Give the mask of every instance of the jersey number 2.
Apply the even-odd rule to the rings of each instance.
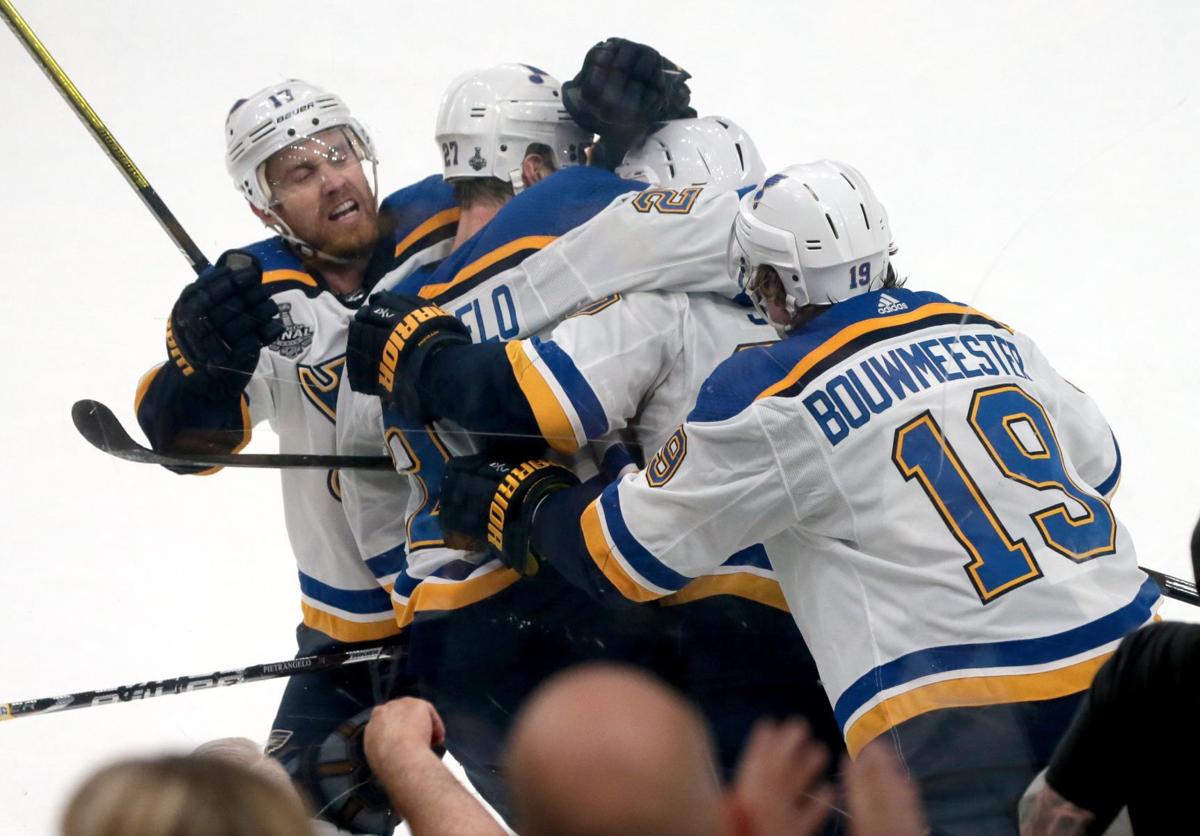
[[[1040,509],[1030,515],[1047,547],[1078,563],[1115,552],[1116,525],[1108,502],[1080,488],[1067,474],[1062,452],[1044,408],[1021,388],[1007,384],[975,391],[967,417],[968,423],[1004,477],[1037,490],[1062,492],[1084,509],[1082,515],[1072,511],[1063,500]],[[971,558],[964,567],[983,604],[1043,575],[1025,539],[1013,539],[928,410],[897,429],[891,458],[906,480],[917,480],[949,529]]]

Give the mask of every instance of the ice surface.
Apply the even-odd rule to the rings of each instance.
[[[207,254],[263,236],[222,169],[221,123],[235,98],[281,78],[299,76],[340,92],[375,134],[385,192],[432,172],[439,160],[430,137],[440,89],[464,69],[514,59],[569,77],[588,46],[611,33],[651,42],[693,72],[694,101],[702,113],[728,114],[753,133],[770,168],[823,155],[841,158],[863,169],[888,207],[910,283],[971,303],[1033,336],[1060,371],[1099,400],[1122,443],[1126,471],[1116,510],[1130,525],[1144,565],[1190,578],[1185,544],[1200,507],[1200,448],[1193,442],[1200,401],[1195,347],[1197,222],[1200,217],[1199,5],[1186,2],[874,2],[493,4],[273,2],[24,2],[24,16]],[[76,436],[67,415],[74,399],[93,396],[113,405],[132,428],[132,394],[139,373],[162,356],[163,319],[190,270],[15,39],[0,32],[0,181],[5,191],[0,251],[7,294],[0,321],[7,390],[0,443],[5,478],[0,489],[0,702],[288,658],[299,610],[296,578],[283,531],[278,485],[273,474],[243,471],[194,480],[104,457]],[[218,735],[265,736],[282,685],[273,682],[0,724],[0,834],[51,834],[65,796],[84,773],[114,754],[189,747]],[[1165,615],[1196,620],[1200,611],[1168,603]],[[274,449],[267,431],[251,449]]]

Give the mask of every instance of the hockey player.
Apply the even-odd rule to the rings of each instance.
[[[336,396],[344,362],[346,324],[370,288],[388,274],[398,274],[448,253],[456,222],[451,191],[436,177],[399,191],[378,207],[374,183],[376,156],[371,139],[340,98],[303,81],[291,80],[265,88],[237,104],[225,120],[226,164],[236,186],[256,216],[276,233],[272,238],[224,254],[214,267],[184,289],[167,322],[168,360],[148,372],[137,389],[136,408],[139,421],[155,448],[183,452],[200,450],[235,451],[244,446],[255,423],[269,421],[287,452],[333,452]],[[395,569],[385,561],[363,563],[341,505],[338,475],[335,471],[285,470],[281,472],[288,533],[299,571],[303,620],[296,634],[301,655],[396,639],[398,632],[388,597]],[[324,807],[311,758],[334,727],[399,688],[392,665],[363,665],[290,679],[267,747]],[[388,490],[404,490],[404,481],[391,473],[364,474]],[[391,830],[383,821],[357,822],[358,829]]]
[[[672,594],[740,549],[761,541],[815,659],[851,755],[881,735],[894,745],[919,783],[935,833],[1015,833],[1017,800],[1061,735],[1093,674],[1123,635],[1151,618],[1160,598],[1156,585],[1137,569],[1132,542],[1106,501],[1119,476],[1119,455],[1112,435],[1093,401],[1059,377],[1028,338],[968,307],[896,286],[890,277],[888,217],[861,175],[850,166],[824,161],[786,169],[743,198],[730,239],[730,267],[767,316],[789,334],[782,342],[734,354],[706,381],[689,417],[642,471],[606,486],[580,485],[569,471],[543,460],[507,467],[477,456],[451,462],[443,488],[441,523],[523,571],[542,563],[600,597],[646,601]]]
[[[561,454],[575,454],[583,445],[622,436],[637,450],[657,450],[672,437],[707,376],[722,360],[738,351],[775,340],[777,333],[748,307],[717,294],[618,292],[589,304],[555,326],[548,335],[519,341],[471,344],[464,335],[433,350],[423,342],[419,378],[403,384],[418,402],[412,417],[450,421],[467,432],[503,439],[538,438]],[[676,606],[683,656],[682,684],[688,694],[708,711],[726,757],[735,754],[758,716],[805,714],[828,743],[840,748],[840,739],[810,659],[760,547],[754,546],[727,560],[717,572],[697,579],[662,603]],[[701,184],[709,195],[740,188],[762,179],[763,170],[752,142],[729,119],[710,117],[669,122],[629,153],[617,171],[676,191]],[[386,295],[398,320],[430,306],[418,296]],[[627,445],[613,444],[597,457],[611,474],[629,461]],[[380,327],[386,339],[391,324],[367,312],[351,328]],[[404,370],[416,344],[407,339],[397,358],[396,369]],[[601,250],[611,242],[593,239],[593,246]],[[453,332],[459,328],[447,315],[445,322]],[[725,265],[711,265],[725,276]]]
[[[807,714],[829,743],[841,743],[809,658],[760,550],[751,548],[667,603],[686,604],[655,616],[599,611],[550,575],[529,586],[495,561],[459,551],[428,536],[411,538],[407,564],[393,592],[403,623],[411,624],[413,657],[449,727],[485,717],[500,738],[509,721],[508,707],[556,667],[603,652],[652,666],[687,689],[710,714],[726,767],[732,766],[752,723],[763,715]],[[671,123],[651,136],[621,171],[636,171],[662,186],[652,192],[630,193],[566,236],[529,255],[520,267],[499,273],[487,291],[514,289],[511,323],[542,316],[573,289],[569,277],[593,287],[634,288],[644,279],[738,290],[725,274],[724,244],[738,189],[761,179],[762,167],[751,141],[730,121],[712,118]],[[639,424],[636,441],[652,449],[671,434],[708,371],[740,345],[775,338],[774,331],[728,300],[703,295],[691,308],[685,295],[638,294],[627,304],[618,296],[602,296],[559,327],[578,336],[576,344],[609,398],[582,421],[593,438],[632,423]],[[434,416],[413,405],[404,373],[412,352],[393,356],[396,399],[387,399],[383,420],[396,457],[422,482],[405,523],[413,533],[422,521],[435,536],[441,470],[447,451],[471,450],[463,435],[485,428],[473,422],[423,424]],[[375,296],[351,325],[349,379],[375,391],[385,346],[415,308],[389,309],[394,293]],[[543,436],[535,421],[507,424],[506,395],[524,404],[520,390],[496,392],[482,366],[473,364],[440,380],[446,399],[472,404],[477,414],[491,417],[487,431],[506,438]],[[502,224],[520,207],[516,223],[551,214],[544,206],[579,181],[604,183],[605,172],[572,169],[555,175],[503,208],[492,224]],[[505,351],[475,305],[454,301],[452,309],[484,334],[481,350],[509,369]],[[669,628],[683,632],[667,660],[639,650],[640,646]],[[563,423],[546,433],[562,452],[573,452],[588,434],[562,436]],[[419,334],[406,334],[405,345],[426,353],[434,346]],[[543,631],[556,638],[556,647],[537,646],[534,636]],[[488,227],[482,235],[521,237],[501,227]],[[733,638],[765,635],[748,650]],[[340,432],[372,422],[344,420]],[[624,257],[613,255],[613,241],[622,241]],[[416,274],[403,284],[407,288],[426,277]],[[481,690],[494,700],[479,706]],[[447,316],[460,335],[467,330]],[[703,256],[711,240],[714,258]],[[550,305],[529,304],[543,297]]]
[[[397,494],[363,489],[357,474],[344,473],[345,498],[352,519],[371,523],[354,525],[365,553],[403,558],[403,569],[393,594],[401,625],[410,629],[411,667],[421,675],[422,688],[445,718],[451,749],[478,788],[497,806],[499,750],[510,718],[524,695],[568,654],[567,646],[591,645],[593,652],[616,653],[617,633],[595,642],[554,629],[518,636],[537,653],[518,654],[500,637],[512,637],[509,608],[499,604],[473,611],[470,619],[440,619],[439,614],[475,604],[505,590],[517,578],[494,561],[479,567],[470,556],[446,547],[437,533],[436,514],[441,467],[450,450],[471,452],[471,442],[450,428],[408,419],[392,408],[381,415],[378,398],[363,399],[343,388],[339,410],[339,451],[347,453],[378,453],[385,433],[393,456],[413,481],[409,513],[397,518]],[[450,87],[440,110],[437,133],[446,176],[471,223],[484,223],[444,261],[407,277],[405,286],[452,299],[484,340],[490,334],[519,335],[517,323],[532,316],[561,317],[590,298],[578,291],[546,306],[536,299],[537,286],[511,281],[528,257],[551,251],[549,245],[623,196],[646,187],[600,169],[568,165],[583,160],[582,147],[590,137],[564,118],[557,81],[528,65],[505,65],[465,76]],[[567,624],[585,607],[596,608],[574,589],[541,587],[516,594],[527,608],[561,613],[555,624]],[[382,345],[351,339],[347,373],[350,384],[372,379],[374,366],[361,360]],[[552,168],[563,170],[548,177],[537,156],[541,148],[559,149],[561,157]],[[601,637],[601,610],[588,634]],[[391,515],[391,525],[379,525],[381,513]],[[630,644],[642,655],[645,641]],[[499,619],[492,630],[487,618]]]

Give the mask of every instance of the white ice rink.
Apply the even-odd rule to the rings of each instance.
[[[569,78],[589,45],[613,33],[651,43],[690,70],[698,110],[733,117],[754,135],[770,169],[824,155],[860,166],[888,208],[909,283],[969,303],[1033,336],[1063,374],[1097,398],[1120,439],[1126,468],[1116,508],[1132,530],[1143,565],[1191,578],[1186,544],[1200,507],[1198,253],[1200,249],[1200,5],[1189,0],[1001,0],[997,2],[600,2],[578,3],[236,2],[17,0],[25,17],[208,256],[263,236],[223,169],[221,125],[235,98],[285,77],[301,77],[340,92],[372,131],[382,158],[380,187],[385,193],[436,170],[439,161],[430,136],[442,86],[464,69],[517,60]],[[71,402],[88,396],[110,403],[130,428],[136,378],[163,355],[162,324],[190,269],[16,40],[0,30],[1,335],[5,395],[0,427],[0,703],[287,658],[299,612],[296,575],[283,530],[277,477],[268,472],[234,471],[193,479],[104,457],[79,438],[68,419]],[[0,723],[0,834],[54,834],[63,800],[82,775],[113,755],[191,747],[217,735],[265,737],[282,684],[269,683]],[[1200,611],[1169,602],[1166,616],[1200,620]],[[251,449],[272,450],[266,430]]]

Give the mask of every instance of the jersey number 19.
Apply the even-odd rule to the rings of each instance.
[[[1077,485],[1068,475],[1061,448],[1044,408],[1020,387],[1006,384],[977,390],[972,398],[966,421],[1004,477],[1036,490],[1061,492],[1084,508],[1084,514],[1073,513],[1062,500],[1030,514],[1047,547],[1078,563],[1115,552],[1116,525],[1108,502]],[[892,460],[906,480],[917,480],[948,528],[970,557],[965,569],[983,604],[1043,575],[1025,539],[1013,539],[966,468],[928,409],[896,430]]]

